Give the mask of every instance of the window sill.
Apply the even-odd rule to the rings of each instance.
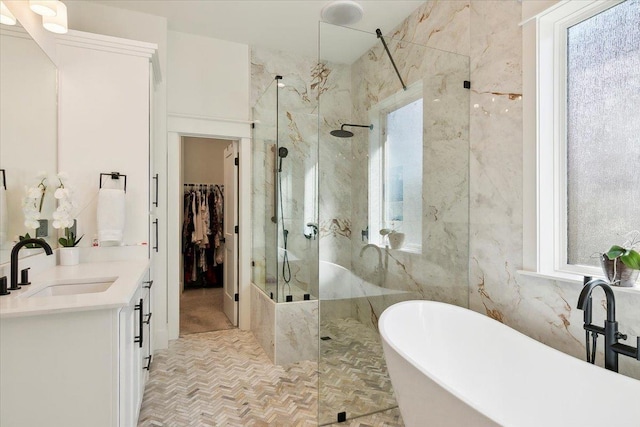
[[[583,285],[583,276],[576,274],[565,273],[557,272],[553,274],[548,274],[524,270],[518,270],[517,273],[522,276],[539,278],[558,281]],[[635,292],[640,292],[640,280],[638,280],[634,287],[626,287],[612,286],[616,291]],[[594,278],[604,279],[604,276],[595,275]]]

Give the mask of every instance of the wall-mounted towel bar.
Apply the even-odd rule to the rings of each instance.
[[[100,177],[99,188],[102,188],[103,176],[107,176],[111,178],[113,180],[118,180],[121,178],[119,177],[124,177],[124,191],[126,194],[127,180],[127,176],[118,172],[112,172],[108,173],[100,173]]]

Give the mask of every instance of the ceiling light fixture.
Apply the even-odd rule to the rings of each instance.
[[[56,10],[57,12],[55,16],[43,16],[43,25],[46,30],[59,34],[64,34],[68,32],[67,15],[67,8],[65,4],[60,1],[55,1],[56,5]]]
[[[321,13],[322,21],[337,25],[351,25],[361,20],[364,14],[362,6],[354,1],[348,0],[338,0],[330,3],[323,8]]]
[[[0,1],[0,24],[11,25],[15,25],[16,23],[16,19],[15,17],[3,2]]]
[[[29,0],[29,5],[31,10],[36,13],[42,16],[55,16],[57,12],[57,6],[58,0]]]

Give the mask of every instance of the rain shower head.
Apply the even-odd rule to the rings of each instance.
[[[344,126],[354,127],[369,128],[371,131],[373,128],[373,124],[368,125],[346,124],[342,124],[339,130],[333,130],[329,133],[335,137],[344,138],[349,138],[355,135],[354,134],[354,133],[350,131],[344,130]]]
[[[336,137],[343,138],[349,138],[353,136],[354,134],[355,133],[342,129],[342,126],[341,129],[337,130],[333,130],[329,133],[332,135]]]

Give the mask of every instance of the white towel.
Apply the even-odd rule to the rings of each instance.
[[[4,187],[0,185],[0,247],[3,247],[6,242],[8,242],[8,207],[7,202],[6,191]]]
[[[99,192],[97,212],[98,236],[100,244],[107,243],[107,245],[118,245],[122,243],[125,224],[125,192],[120,189],[113,189],[101,188]]]

